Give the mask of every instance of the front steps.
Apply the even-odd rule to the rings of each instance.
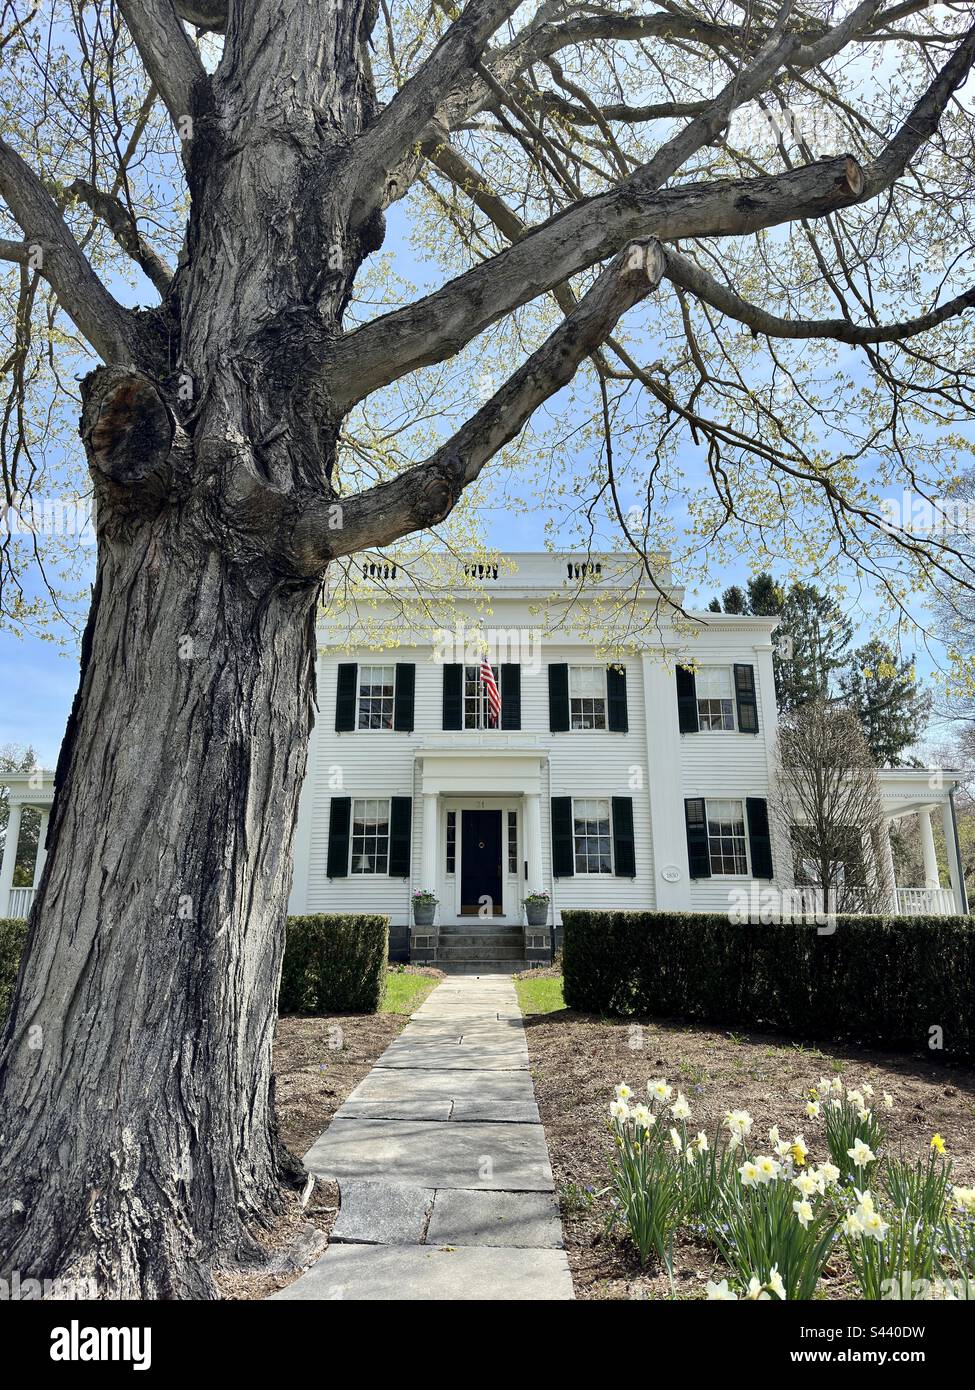
[[[430,964],[449,974],[517,974],[533,965],[548,964],[550,941],[548,929],[526,928],[509,925],[471,922],[446,924],[439,927],[414,927],[411,936],[411,958],[414,964]]]

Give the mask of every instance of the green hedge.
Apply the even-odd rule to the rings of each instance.
[[[360,913],[289,917],[279,999],[281,1014],[323,1014],[333,1012],[377,1012],[383,998],[388,952],[388,917]],[[27,922],[17,919],[0,919],[0,1027],[5,1018],[26,937]]]
[[[318,1015],[334,1012],[376,1012],[382,1002],[387,968],[389,920],[385,916],[362,914],[323,914],[288,918],[286,943],[278,1007],[282,1014]]]
[[[27,924],[25,920],[19,919],[0,918],[0,1029],[5,1019],[9,1002],[18,973],[19,964],[27,934]]]
[[[943,1055],[972,1058],[975,1053],[975,929],[970,917],[924,917],[838,916],[833,934],[819,934],[814,925],[733,924],[726,915],[699,913],[567,911],[563,912],[564,995],[569,1008],[609,1015],[656,1015],[772,1029],[806,1037],[848,1039],[870,1045],[927,1049],[932,1027],[943,1030]]]

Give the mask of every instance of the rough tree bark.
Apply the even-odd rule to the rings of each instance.
[[[657,241],[733,235],[832,212],[887,188],[934,126],[974,61],[975,28],[957,46],[898,135],[867,170],[845,153],[772,176],[664,186],[686,157],[713,140],[732,109],[788,62],[800,66],[836,49],[853,19],[807,44],[776,31],[751,47],[733,84],[612,192],[579,202],[412,308],[347,334],[342,319],[361,261],[383,241],[382,213],[443,118],[483,100],[479,56],[518,0],[470,0],[418,72],[379,113],[366,55],[376,0],[317,5],[299,0],[119,0],[150,79],[180,133],[192,211],[176,273],[149,256],[124,208],[78,188],[166,291],[158,310],[125,311],[99,282],[40,178],[0,139],[0,194],[26,237],[0,251],[22,265],[41,246],[45,273],[65,310],[105,362],[84,381],[81,430],[98,504],[98,574],[83,649],[80,685],[60,758],[47,858],[17,989],[0,1045],[0,1274],[91,1278],[107,1297],[212,1297],[214,1266],[259,1256],[259,1234],[296,1167],[275,1136],[271,1051],[294,822],[313,715],[316,602],[329,560],[441,521],[485,463],[611,334],[619,317],[670,273],[679,284],[692,274]],[[344,415],[359,398],[421,365],[447,357],[504,314],[554,288],[566,319],[475,415],[427,461],[360,495],[338,499],[331,480]],[[209,77],[176,14],[226,32],[224,60]],[[613,257],[581,297],[566,292],[566,277]],[[877,4],[862,4],[855,23],[870,25]],[[517,53],[520,38],[501,51],[497,71]],[[534,40],[560,46],[547,23]]]

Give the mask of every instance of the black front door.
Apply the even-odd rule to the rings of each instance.
[[[502,898],[501,852],[502,842],[502,814],[500,810],[463,810],[461,836],[461,914],[476,915],[481,910],[483,898],[491,899],[487,915],[499,915],[503,913]]]

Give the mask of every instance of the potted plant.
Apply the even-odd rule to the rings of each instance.
[[[528,926],[542,926],[546,924],[550,899],[546,892],[531,892],[523,900],[523,904],[526,910]]]
[[[415,926],[431,926],[434,921],[435,911],[439,901],[433,892],[426,890],[415,890],[412,896],[413,914]]]

